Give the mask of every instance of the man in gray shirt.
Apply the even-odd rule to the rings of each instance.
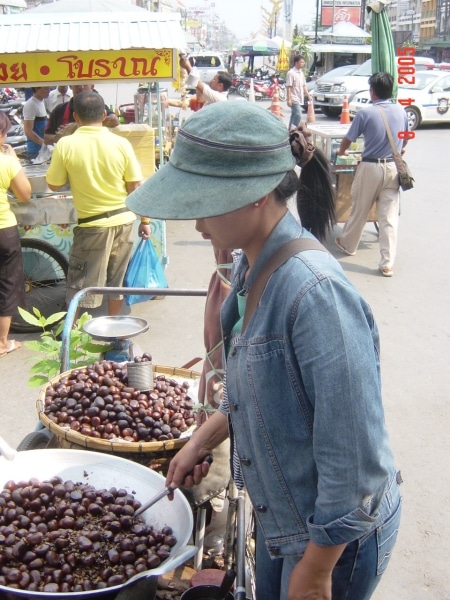
[[[403,154],[407,139],[400,138],[398,133],[409,131],[406,113],[402,106],[391,101],[393,85],[393,77],[388,73],[380,72],[372,75],[369,80],[372,104],[358,111],[349,130],[339,146],[338,155],[344,155],[350,145],[360,136],[364,136],[364,147],[360,164],[357,169],[351,191],[352,199],[351,213],[343,229],[341,236],[336,238],[335,243],[343,252],[349,255],[355,254],[372,205],[376,202],[379,231],[380,258],[379,269],[383,276],[392,278],[397,246],[397,235],[399,215],[399,184],[398,175],[386,129],[381,112],[385,115],[398,150]]]

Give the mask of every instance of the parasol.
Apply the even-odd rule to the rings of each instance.
[[[391,27],[386,10],[385,11],[386,0],[376,0],[371,2],[367,6],[367,10],[371,15],[372,45],[372,55],[371,57],[372,73],[381,72],[387,72],[391,74],[394,80],[393,92],[392,97],[396,100],[398,88],[396,59]]]
[[[270,38],[264,37],[260,37],[245,41],[238,45],[237,51],[241,53],[249,55],[258,56],[269,56],[273,55],[278,54],[280,49],[278,44]]]
[[[289,68],[289,60],[285,45],[283,40],[280,47],[278,59],[276,67],[277,71],[287,71]]]

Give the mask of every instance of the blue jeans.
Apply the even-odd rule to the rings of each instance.
[[[301,104],[297,102],[293,102],[291,108],[291,112],[289,124],[288,128],[290,131],[291,125],[293,125],[297,128],[301,121],[302,111]]]
[[[401,509],[401,498],[397,506],[385,522],[366,536],[348,544],[333,570],[332,579],[332,600],[369,600],[372,595],[388,565],[397,536],[400,521]],[[256,545],[256,600],[288,600],[287,592],[291,572],[302,556],[293,556],[272,560],[267,551],[259,528],[257,528]]]

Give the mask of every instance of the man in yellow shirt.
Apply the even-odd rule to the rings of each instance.
[[[55,147],[46,177],[49,188],[54,191],[61,189],[68,181],[72,192],[74,205],[78,214],[78,225],[75,229],[73,243],[70,253],[66,301],[70,301],[78,290],[88,287],[121,287],[132,251],[135,214],[126,208],[125,199],[142,181],[142,172],[131,145],[127,140],[113,133],[101,125],[105,117],[105,106],[103,98],[97,92],[87,91],[76,95],[74,99],[74,117],[78,127],[73,135],[61,138]],[[123,296],[108,296],[108,311],[111,316],[120,314],[123,303]],[[93,308],[101,304],[101,295],[88,295],[80,301],[80,307]],[[139,233],[143,238],[150,235],[149,221],[144,219],[139,228]]]

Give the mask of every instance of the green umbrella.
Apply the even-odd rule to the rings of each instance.
[[[264,37],[259,37],[246,41],[242,42],[237,48],[238,52],[252,56],[269,56],[274,55],[279,53],[280,46],[270,38]]]
[[[372,68],[372,73],[381,72],[388,72],[394,77],[394,84],[392,98],[397,99],[398,86],[396,58],[391,28],[385,6],[387,4],[386,0],[376,0],[367,4],[367,9],[371,16],[372,50],[371,62]]]

